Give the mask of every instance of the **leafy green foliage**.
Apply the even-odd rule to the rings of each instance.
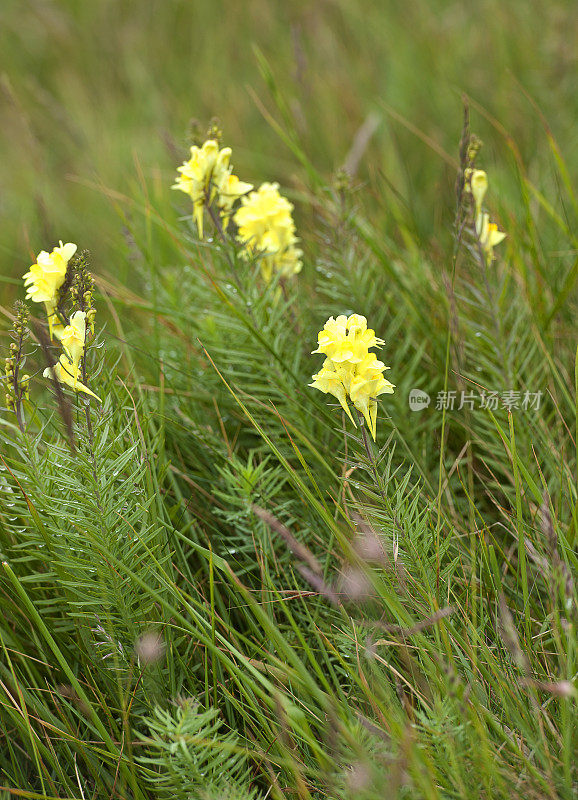
[[[216,710],[210,709],[204,712],[190,699],[181,701],[174,713],[160,708],[155,709],[155,716],[148,721],[152,737],[148,742],[151,754],[139,759],[152,771],[151,782],[155,796],[171,798],[199,798],[203,800],[222,798],[229,800],[254,800],[258,793],[247,785],[249,778],[245,755],[240,752],[234,734],[225,735],[221,732]]]

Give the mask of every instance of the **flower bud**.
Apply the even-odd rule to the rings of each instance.
[[[207,132],[207,139],[217,141],[215,142],[220,143],[223,135],[217,119],[212,119]]]
[[[471,164],[474,162],[479,152],[483,145],[483,143],[481,139],[475,135],[472,135],[468,146],[467,155],[467,162]]]

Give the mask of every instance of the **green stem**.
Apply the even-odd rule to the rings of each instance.
[[[397,562],[399,546],[399,534],[403,532],[396,514],[394,512],[384,487],[379,476],[374,452],[367,435],[365,421],[361,412],[356,410],[361,431],[365,450],[377,490],[386,505],[387,509],[391,516],[394,524],[394,541],[393,545],[394,553],[394,562]]]

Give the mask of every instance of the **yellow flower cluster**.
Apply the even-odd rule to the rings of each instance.
[[[326,359],[320,372],[316,373],[310,386],[336,397],[347,414],[353,420],[348,403],[348,397],[357,410],[362,413],[374,440],[376,435],[377,404],[376,398],[383,393],[392,394],[395,387],[383,377],[383,372],[389,368],[376,358],[375,354],[369,352],[370,348],[382,346],[385,342],[375,336],[375,332],[367,327],[366,317],[356,314],[347,317],[343,315],[327,320],[322,331],[318,335],[318,348],[312,352],[326,354]]]
[[[30,299],[34,302],[43,302],[45,306],[49,324],[50,336],[59,338],[62,330],[62,326],[59,321],[56,312],[59,291],[65,279],[69,261],[76,253],[77,245],[73,243],[64,244],[60,241],[59,246],[54,248],[52,252],[41,251],[37,257],[37,261],[23,277],[25,286],[27,290],[26,299]]]
[[[466,177],[469,182],[469,188],[474,198],[475,208],[475,231],[487,262],[490,265],[494,258],[493,248],[504,240],[507,234],[499,230],[495,223],[490,222],[489,214],[483,210],[483,201],[488,188],[488,179],[485,171],[476,169],[470,170]]]
[[[67,385],[75,390],[86,393],[101,402],[100,398],[79,380],[80,368],[80,363],[84,353],[86,338],[86,311],[75,311],[70,320],[70,324],[63,328],[60,338],[64,351],[57,364],[44,370],[43,376],[47,378],[53,377],[58,381]]]
[[[191,146],[191,158],[178,168],[179,175],[173,187],[190,195],[193,202],[193,215],[200,237],[203,238],[203,216],[205,207],[216,201],[225,229],[228,225],[234,203],[253,188],[251,184],[240,181],[238,177],[232,174],[232,168],[230,161],[232,151],[228,147],[220,150],[217,140],[209,139],[200,147]]]
[[[230,148],[219,149],[218,141],[210,135],[201,147],[191,146],[191,158],[178,168],[178,176],[173,188],[189,194],[193,202],[193,215],[200,237],[203,238],[203,221],[205,208],[217,207],[226,230],[232,218],[237,226],[237,239],[243,246],[242,254],[247,257],[259,257],[262,276],[268,282],[276,275],[283,277],[293,276],[301,270],[302,251],[296,246],[298,241],[292,216],[293,206],[288,200],[280,195],[278,183],[263,183],[257,191],[251,191],[253,186],[240,180],[232,173]],[[239,198],[242,204],[233,215],[233,206]]]
[[[264,278],[268,283],[275,274],[288,278],[300,272],[302,265],[300,258],[303,252],[295,246],[298,240],[295,234],[295,227],[292,216],[293,205],[279,193],[279,185],[275,183],[263,183],[258,190],[242,198],[240,207],[233,218],[238,228],[238,239],[244,246],[246,255],[258,255],[261,259],[261,270]]]

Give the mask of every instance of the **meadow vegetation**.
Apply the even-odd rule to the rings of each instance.
[[[408,798],[574,798],[577,790],[576,672],[578,485],[578,358],[575,326],[578,272],[575,42],[578,23],[572,4],[485,0],[469,10],[456,2],[206,2],[3,0],[0,80],[1,202],[3,407],[0,416],[0,797],[87,799]]]

